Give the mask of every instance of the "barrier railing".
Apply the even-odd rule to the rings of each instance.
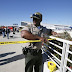
[[[71,44],[72,46],[72,41],[65,40],[60,38],[55,38],[57,37],[50,36],[50,38],[55,39],[57,39],[55,40],[61,42],[59,44],[61,43],[61,45],[59,45],[58,44],[53,41],[50,41],[49,44],[45,44],[45,42],[43,46],[42,45],[43,50],[47,56],[49,56],[50,59],[54,62],[55,62],[60,71],[61,72],[66,72],[67,70],[71,72],[72,72],[72,69],[67,66],[67,61],[71,63],[72,65],[72,59],[71,61],[68,57],[69,52],[72,56],[72,51],[69,50],[70,46]],[[53,51],[55,53],[59,55],[60,58],[61,56],[61,59],[59,58],[55,55],[54,56]],[[60,52],[56,50],[56,48],[62,50]],[[53,52],[51,52],[49,51],[52,50]],[[48,50],[49,48],[50,50]],[[51,47],[51,45],[52,45],[52,46]]]

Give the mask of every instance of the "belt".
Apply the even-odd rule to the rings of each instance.
[[[35,49],[28,49],[30,48],[26,49],[29,50],[27,51],[31,53],[31,55],[37,55],[42,53],[42,50],[40,48],[39,50]]]

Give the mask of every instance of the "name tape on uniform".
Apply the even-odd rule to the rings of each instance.
[[[34,42],[41,42],[41,40],[29,40],[25,41],[12,41],[4,42],[0,42],[0,45],[4,45],[11,44],[18,44],[23,43]],[[54,39],[47,39],[50,40],[56,40]]]

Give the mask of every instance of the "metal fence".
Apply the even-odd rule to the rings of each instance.
[[[69,72],[72,72],[72,69],[68,67],[67,62],[70,62],[72,64],[72,60],[68,58],[68,56],[70,54],[72,55],[72,51],[70,51],[70,45],[72,45],[72,41],[65,40],[60,38],[57,38],[52,36],[49,37],[53,39],[56,39],[56,41],[59,41],[61,43],[61,45],[59,45],[58,44],[51,41],[49,42],[49,44],[44,43],[44,45],[42,46],[43,50],[47,56],[49,56],[49,57],[52,61],[55,62],[60,71],[60,72],[66,72],[68,70]],[[51,50],[57,54],[61,57],[59,58],[51,52],[49,51]],[[55,48],[59,48],[61,50],[61,52],[57,51]],[[49,46],[52,45],[53,47]],[[54,49],[53,47],[55,47]],[[49,48],[50,50],[48,50]],[[61,59],[60,59],[61,58]]]

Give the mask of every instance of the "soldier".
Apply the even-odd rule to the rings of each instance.
[[[21,32],[21,37],[26,39],[29,40],[41,40],[41,42],[39,42],[29,43],[28,46],[23,49],[23,53],[25,54],[25,72],[33,72],[33,66],[35,71],[36,72],[42,72],[42,63],[43,65],[42,60],[42,51],[41,50],[42,46],[42,42],[47,42],[48,40],[43,36],[46,34],[50,35],[53,34],[53,35],[57,33],[54,32],[50,29],[46,29],[46,27],[41,26],[40,23],[42,20],[42,14],[38,12],[37,12],[30,17],[33,18],[33,24],[29,25],[26,26]]]

